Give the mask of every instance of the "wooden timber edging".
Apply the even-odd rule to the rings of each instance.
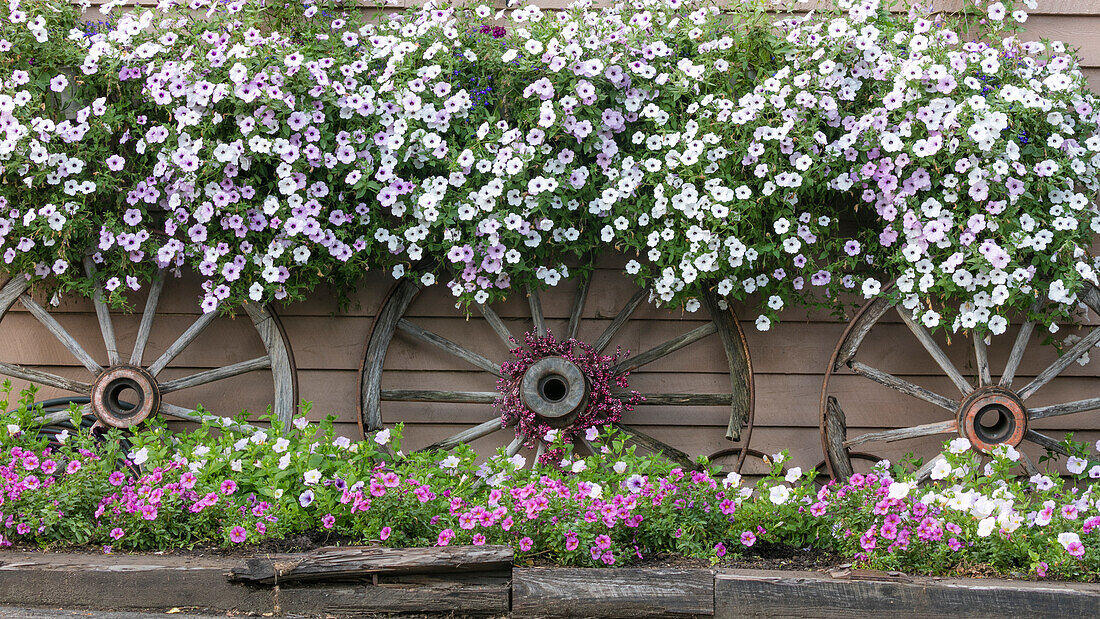
[[[884,616],[903,613],[910,619],[963,615],[969,617],[1095,617],[1100,609],[1099,584],[917,577],[867,570],[843,570],[830,573],[727,569],[639,568],[513,568],[509,547],[457,547],[424,549],[326,548],[310,553],[251,557],[148,555],[101,555],[88,553],[0,552],[0,606],[109,610],[151,610],[194,609],[217,613],[341,617],[399,614],[496,617],[813,617]],[[278,573],[279,584],[255,584],[272,581]]]

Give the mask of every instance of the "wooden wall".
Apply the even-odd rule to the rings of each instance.
[[[817,418],[823,371],[844,328],[844,322],[822,314],[790,311],[767,334],[756,331],[752,309],[738,308],[755,369],[757,407],[751,447],[769,454],[788,447],[798,465],[811,467],[822,460]],[[358,372],[374,318],[394,281],[380,273],[365,276],[348,311],[339,311],[330,290],[318,290],[310,301],[279,308],[297,363],[301,398],[313,401],[313,417],[338,414],[340,432],[356,435]],[[493,378],[399,332],[387,357],[384,388],[493,390]],[[834,379],[834,391],[849,413],[850,436],[867,429],[914,425],[946,418],[920,400],[902,398],[864,379],[845,374]],[[726,364],[715,335],[632,375],[631,386],[649,392],[721,392]],[[1091,84],[1100,89],[1100,0],[1075,1],[1044,1],[1028,20],[1029,38],[1054,37],[1079,46]],[[728,416],[721,408],[639,407],[630,421],[692,454],[706,454],[732,446],[723,438]],[[871,332],[860,360],[949,396],[957,396],[925,351],[918,346],[895,316]],[[508,352],[478,315],[468,318],[456,310],[447,290],[437,285],[416,299],[406,316],[411,320],[500,362]],[[87,380],[87,372],[18,306],[0,322],[0,360],[29,365]],[[221,318],[164,372],[169,378],[260,356],[262,349],[249,320]],[[409,447],[421,446],[493,416],[487,405],[429,405],[404,403],[384,405],[385,422],[406,421]],[[214,411],[259,410],[270,398],[271,380],[259,372],[168,397],[179,406],[201,402]],[[611,257],[599,262],[579,336],[594,339],[634,291],[618,269],[621,258]],[[700,325],[702,316],[643,305],[613,343],[636,353]],[[151,360],[195,319],[198,302],[194,281],[167,288],[146,358]],[[1040,391],[1028,405],[1095,397],[1099,389],[1100,360],[1084,366],[1072,365],[1066,376]],[[59,310],[60,321],[96,356],[104,350],[90,303],[65,302]],[[567,282],[541,295],[551,329],[563,330],[576,284]],[[1041,422],[1050,435],[1076,429],[1080,438],[1100,438],[1100,413],[1086,413]],[[495,308],[517,337],[530,328],[527,301],[520,294]],[[1049,347],[1034,346],[1019,373],[1022,381],[1044,368],[1057,354]],[[958,367],[973,376],[972,343],[958,337],[945,347]],[[144,297],[135,296],[136,314],[115,320],[122,349],[132,345]],[[995,376],[1004,363],[1014,331],[994,341],[989,351]],[[915,445],[903,443],[873,451],[894,458]],[[562,6],[561,0],[547,0],[544,7]],[[58,394],[46,388],[41,398]]]

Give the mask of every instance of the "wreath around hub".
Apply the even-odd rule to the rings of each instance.
[[[614,366],[628,355],[619,349],[612,355],[599,354],[588,344],[576,339],[558,340],[549,331],[544,337],[527,331],[522,345],[512,350],[516,359],[502,364],[497,388],[501,395],[494,404],[504,425],[515,425],[516,436],[522,438],[526,447],[533,447],[549,433],[559,431],[565,444],[578,443],[589,429],[620,421],[623,415],[644,399],[640,392],[629,390],[628,373],[615,374]],[[560,461],[562,449],[548,449],[540,458],[541,463]]]

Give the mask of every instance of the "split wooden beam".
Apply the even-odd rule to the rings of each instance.
[[[514,553],[510,546],[487,546],[459,546],[416,548],[396,548],[365,546],[325,547],[304,555],[249,559],[245,567],[233,569],[227,576],[230,580],[262,585],[271,585],[294,582],[354,580],[392,574],[429,574],[463,572],[487,572],[511,569]]]

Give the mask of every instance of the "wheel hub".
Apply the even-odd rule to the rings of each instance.
[[[975,448],[988,452],[999,444],[1008,444],[1014,447],[1018,446],[1022,441],[1027,429],[1027,413],[1022,401],[1014,392],[998,387],[983,387],[976,390],[962,402],[957,415],[959,435],[968,439]]]
[[[92,386],[91,405],[94,414],[103,424],[117,428],[126,428],[139,424],[160,407],[160,394],[155,378],[142,368],[125,364],[120,364],[105,369],[96,379]]]
[[[520,396],[525,406],[550,427],[560,428],[568,426],[586,406],[589,388],[587,378],[578,366],[562,357],[553,356],[543,358],[534,363],[524,374],[520,386]]]

